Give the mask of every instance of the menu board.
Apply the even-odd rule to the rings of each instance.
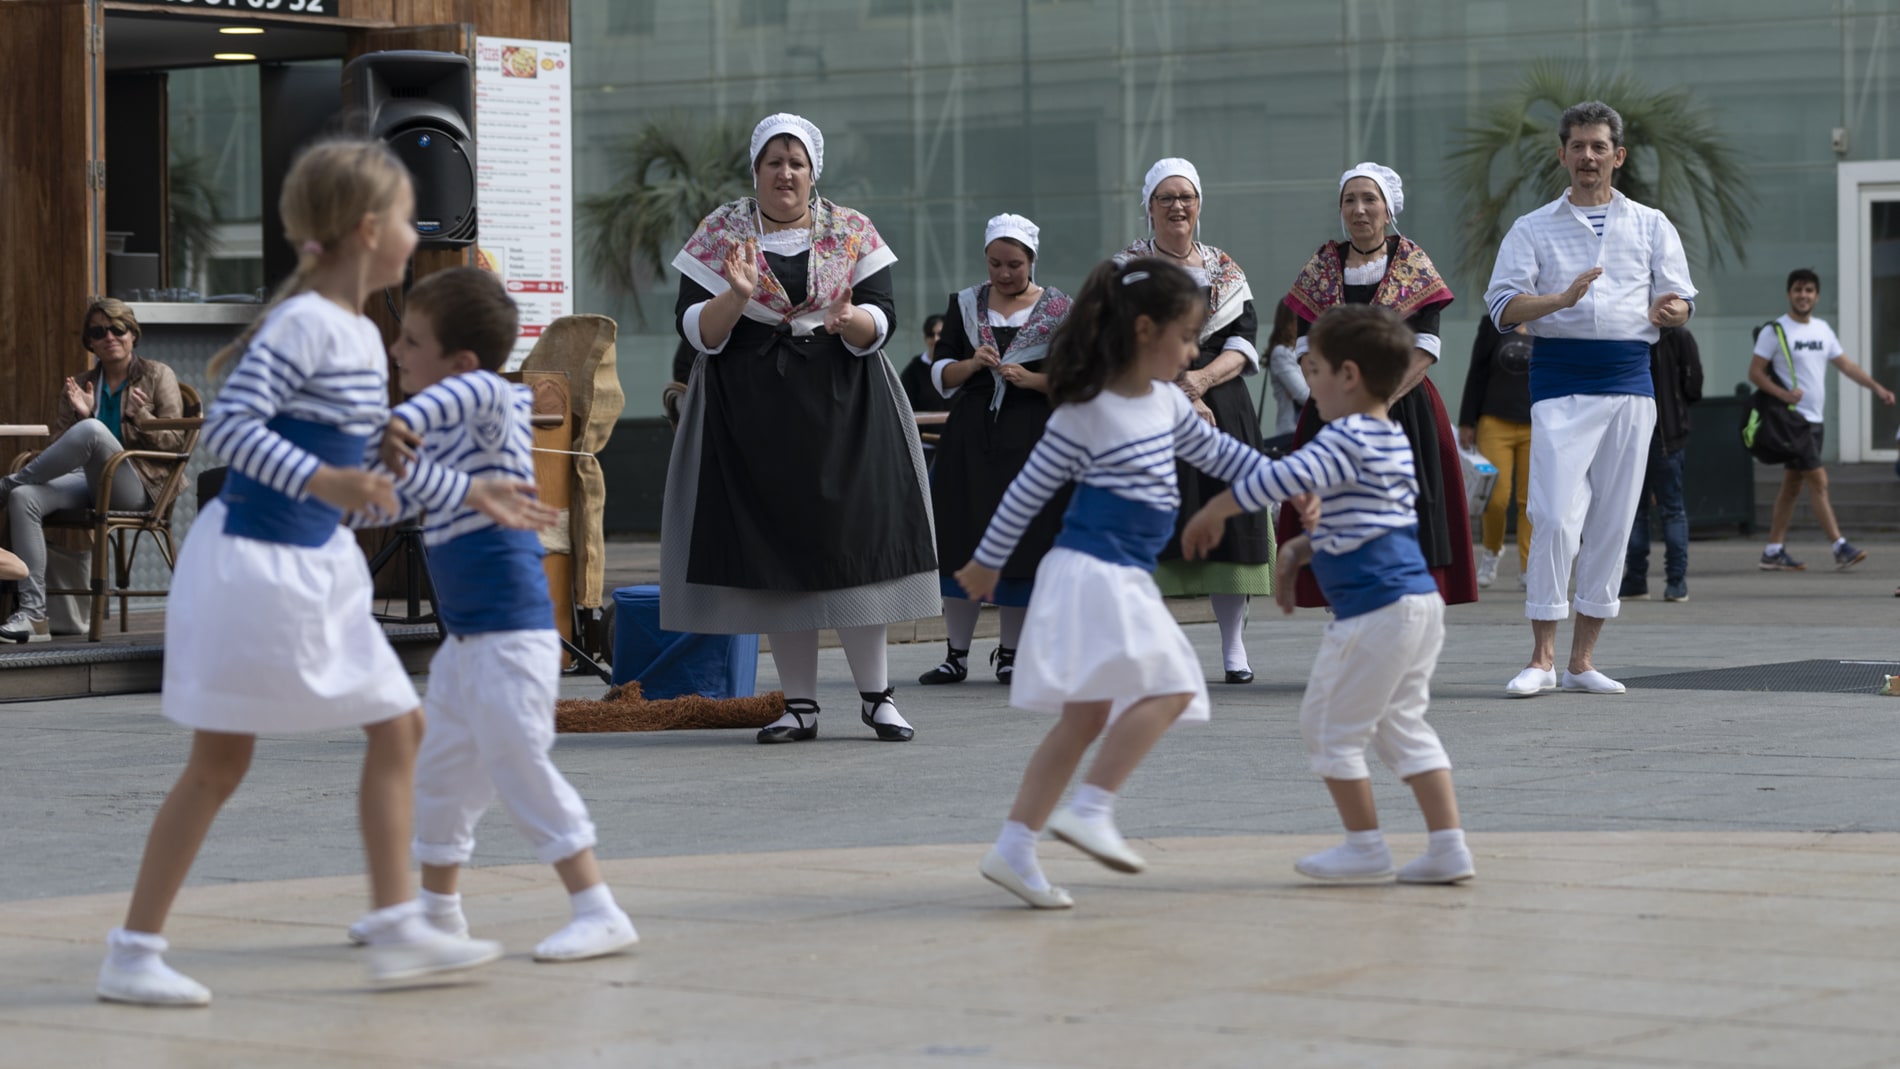
[[[478,223],[476,265],[497,272],[519,307],[521,332],[508,368],[516,369],[551,322],[573,311],[571,47],[568,43],[478,36],[476,64]]]

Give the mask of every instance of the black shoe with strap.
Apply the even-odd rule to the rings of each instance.
[[[966,680],[968,675],[968,649],[959,649],[947,645],[947,657],[943,663],[920,676],[917,681],[923,685],[936,685],[960,683]]]
[[[818,736],[817,717],[820,710],[817,703],[810,699],[786,699],[786,712],[794,717],[797,725],[779,724],[765,727],[758,732],[757,741],[762,744],[790,743],[813,740]]]
[[[989,662],[994,666],[995,675],[998,682],[1006,685],[1011,683],[1013,676],[1013,668],[1016,655],[1016,648],[1000,646],[993,651]]]
[[[889,704],[895,710],[894,689],[887,687],[883,692],[860,692],[862,701],[861,720],[874,730],[881,741],[910,741],[914,736],[914,729],[907,725],[878,722],[874,717],[880,705]]]

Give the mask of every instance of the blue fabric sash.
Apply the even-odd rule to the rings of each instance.
[[[1159,508],[1122,497],[1108,490],[1079,483],[1063,518],[1062,528],[1053,545],[1082,552],[1109,563],[1137,567],[1151,572],[1156,568],[1158,555],[1174,534],[1176,510]]]
[[[491,527],[473,531],[426,550],[436,606],[446,629],[455,636],[505,631],[548,630],[555,628],[554,608],[542,563],[543,549],[535,532]]]
[[[226,534],[270,542],[309,547],[323,546],[339,526],[342,511],[313,497],[298,501],[232,468],[218,496],[228,507],[224,528]],[[369,436],[350,434],[334,426],[280,415],[267,422],[268,428],[289,442],[318,457],[323,463],[337,467],[361,467]]]
[[[1654,397],[1650,367],[1650,346],[1641,340],[1611,341],[1590,339],[1536,337],[1534,341],[1530,372],[1531,402],[1575,395],[1608,395],[1625,394]]]
[[[1417,526],[1394,529],[1344,554],[1314,553],[1310,567],[1339,620],[1371,612],[1410,594],[1439,593],[1419,544]]]

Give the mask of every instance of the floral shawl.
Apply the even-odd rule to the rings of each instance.
[[[1425,308],[1450,304],[1454,295],[1423,249],[1406,237],[1400,236],[1388,251],[1388,267],[1370,302],[1390,308],[1404,318],[1409,318]],[[1311,322],[1327,309],[1344,300],[1343,258],[1340,241],[1329,241],[1319,248],[1301,271],[1284,301],[1302,319]]]
[[[758,259],[759,283],[745,310],[746,317],[773,324],[788,323],[796,334],[808,334],[822,322],[825,309],[838,300],[855,283],[897,261],[866,216],[820,197],[812,205],[811,247],[806,298],[794,307],[761,252]],[[716,295],[729,288],[723,276],[725,251],[732,244],[761,236],[756,201],[748,196],[724,205],[707,215],[672,262],[673,267]]]
[[[1245,274],[1238,263],[1221,249],[1196,241],[1196,247],[1203,261],[1203,269],[1186,268],[1192,274],[1205,274],[1204,284],[1209,291],[1209,316],[1201,331],[1200,340],[1204,342],[1239,316],[1253,296]],[[1118,263],[1141,257],[1155,257],[1172,261],[1171,257],[1156,251],[1152,238],[1142,238],[1134,241],[1115,257]]]
[[[1019,329],[1007,350],[999,349],[1003,364],[1026,364],[1043,358],[1046,354],[1054,331],[1070,311],[1072,299],[1053,286],[1047,286],[1030,311],[1024,326]],[[988,319],[988,299],[990,283],[960,290],[957,296],[966,336],[976,346],[998,347]],[[999,410],[1006,393],[1004,379],[999,369],[989,369],[995,384],[989,409]]]

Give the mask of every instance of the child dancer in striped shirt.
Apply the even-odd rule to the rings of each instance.
[[[1027,525],[1059,488],[1072,480],[1078,485],[1053,548],[1039,565],[1011,685],[1012,704],[1061,716],[1032,758],[1007,822],[980,867],[981,874],[1037,908],[1064,909],[1074,904],[1066,890],[1049,885],[1037,861],[1037,840],[1043,827],[1117,871],[1140,872],[1145,864],[1126,844],[1111,815],[1116,793],[1162,734],[1177,720],[1207,721],[1210,708],[1198,656],[1161,599],[1152,577],[1158,553],[1170,539],[1179,502],[1176,457],[1228,483],[1264,461],[1259,454],[1201,420],[1173,381],[1196,355],[1206,301],[1187,272],[1155,258],[1096,267],[1051,343],[1046,369],[1055,410],[1029,459],[1006,493],[972,559],[955,576],[974,601],[988,596]],[[1106,729],[1102,749],[1067,809],[1054,811],[1085,750]]]
[[[1307,492],[1321,495],[1321,518],[1309,533],[1280,546],[1275,597],[1290,614],[1297,569],[1309,563],[1334,609],[1301,706],[1301,727],[1312,769],[1324,779],[1347,831],[1346,843],[1298,861],[1296,870],[1316,880],[1350,883],[1455,883],[1474,876],[1473,858],[1464,842],[1447,754],[1425,718],[1430,679],[1442,646],[1444,604],[1417,543],[1415,505],[1417,489],[1411,446],[1387,413],[1388,401],[1408,370],[1414,345],[1412,333],[1394,312],[1374,305],[1336,305],[1313,325],[1303,368],[1321,416],[1330,422],[1310,443],[1284,460],[1258,466],[1196,514],[1183,531],[1183,554],[1194,559],[1219,542],[1226,518]],[[1368,746],[1412,788],[1430,831],[1429,852],[1396,871],[1379,828],[1365,754]]]
[[[552,864],[570,894],[574,919],[535,948],[537,961],[576,961],[614,953],[637,942],[634,928],[605,883],[595,857],[596,830],[579,795],[550,760],[561,655],[540,540],[532,531],[505,529],[473,504],[486,476],[521,484],[533,478],[531,391],[498,376],[518,337],[518,310],[497,275],[468,266],[437,272],[417,283],[408,296],[400,336],[392,347],[404,392],[414,395],[393,411],[381,452],[384,465],[401,476],[396,488],[406,511],[428,510],[424,539],[436,605],[449,635],[431,662],[425,710],[429,726],[418,757],[414,851],[422,867],[424,919],[442,932],[468,934],[458,889],[460,867],[472,856],[475,826],[497,794],[543,863]],[[556,518],[553,509],[532,501],[523,510],[544,525]],[[419,436],[421,458],[409,446]],[[352,927],[353,942],[367,934]]]
[[[387,361],[379,329],[359,312],[371,292],[400,283],[417,240],[412,189],[402,163],[380,142],[335,141],[308,148],[288,171],[279,203],[287,238],[299,251],[299,265],[257,327],[213,359],[213,371],[233,354],[242,355],[206,417],[204,442],[232,466],[222,492],[201,510],[180,554],[166,620],[163,713],[194,732],[188,763],[154,820],[124,925],[111,932],[96,991],[105,1000],[155,1005],[205,1005],[211,992],[163,962],[162,925],[216,815],[248,770],[257,735],[361,727],[368,739],[358,797],[374,910],[366,926],[373,978],[395,981],[466,968],[498,958],[500,945],[443,934],[425,923],[407,877],[414,766],[424,727],[417,694],[371,610],[371,583],[363,553],[339,521],[345,512],[395,511],[392,480],[362,468],[371,443],[387,421]]]

